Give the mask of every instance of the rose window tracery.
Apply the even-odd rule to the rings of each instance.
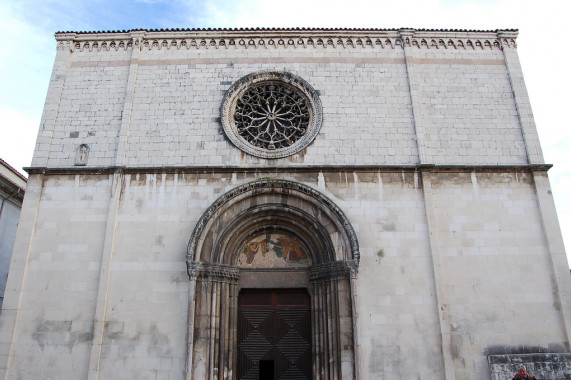
[[[239,135],[249,143],[257,147],[273,150],[290,146],[305,135],[310,121],[310,116],[306,99],[293,89],[278,83],[271,83],[254,87],[245,92],[237,102],[234,118]]]
[[[292,74],[280,72],[260,72],[246,76],[235,83],[228,91],[225,97],[222,108],[222,121],[224,129],[229,139],[240,149],[255,156],[266,158],[280,158],[293,154],[304,148],[314,139],[318,132],[321,124],[321,105],[317,94],[306,81]]]

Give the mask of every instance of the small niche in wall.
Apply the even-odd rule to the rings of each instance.
[[[83,166],[87,165],[87,163],[90,147],[86,144],[81,144],[77,149],[76,153],[75,166]]]

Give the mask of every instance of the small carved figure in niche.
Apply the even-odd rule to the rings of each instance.
[[[528,373],[527,372],[526,367],[523,365],[519,365],[517,369],[517,373],[513,378],[512,380],[537,380],[534,376]]]
[[[76,154],[75,166],[84,166],[88,163],[87,162],[89,151],[89,146],[86,144],[81,144],[78,148]]]

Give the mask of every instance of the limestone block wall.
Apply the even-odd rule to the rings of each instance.
[[[199,64],[207,60],[187,56],[180,61],[198,62],[194,64],[171,64],[165,56],[159,62],[145,61],[138,72],[126,162],[128,166],[192,165],[207,166],[219,165],[254,166],[305,164],[314,165],[332,164],[343,165],[355,164],[355,157],[362,157],[362,164],[372,164],[379,161],[394,165],[415,164],[417,153],[404,65],[369,65],[337,62],[336,56],[323,58],[324,63],[242,63],[241,52],[234,52],[233,57],[222,59],[220,64]],[[247,74],[263,70],[285,70],[307,79],[314,88],[319,91],[323,107],[324,122],[320,132],[313,144],[302,152],[289,158],[269,161],[245,155],[225,137],[220,122],[220,109],[225,91],[236,81]],[[283,59],[278,51],[272,51],[278,62]],[[261,57],[255,61],[265,60]]]
[[[58,53],[51,82],[37,145],[38,151],[33,160],[32,165],[57,167],[74,165],[79,144],[88,144],[90,148],[89,159],[101,166],[109,166],[114,164],[118,146],[118,139],[126,93],[127,78],[129,73],[128,60],[130,54],[125,51],[110,51],[106,54],[94,54],[88,50],[74,52],[73,57]],[[127,65],[117,64],[117,62],[127,62]]]
[[[477,163],[485,165],[506,164],[518,164],[526,161],[526,152],[514,99],[513,91],[502,51],[498,49],[487,51],[485,55],[479,50],[448,49],[436,51],[425,49],[409,49],[411,59],[414,68],[418,98],[416,110],[421,125],[425,130],[425,143],[430,161],[435,164],[472,164]]]
[[[126,173],[121,180],[119,202],[114,212],[111,193],[112,181],[108,175],[83,175],[33,176],[28,186],[39,190],[25,207],[36,207],[36,222],[33,234],[19,237],[19,244],[28,247],[18,253],[28,255],[19,306],[7,311],[15,312],[15,338],[2,343],[10,348],[9,378],[37,378],[40,368],[44,375],[65,375],[71,378],[86,378],[88,368],[98,368],[99,378],[129,379],[162,377],[183,378],[186,354],[189,284],[185,261],[189,236],[203,212],[217,197],[235,187],[268,175],[309,185],[327,196],[346,212],[359,238],[361,258],[357,289],[362,377],[408,378],[426,374],[431,378],[444,378],[446,354],[450,355],[455,377],[487,377],[487,353],[523,347],[562,352],[567,348],[561,310],[554,295],[557,291],[543,242],[544,236],[533,186],[528,173],[430,173],[437,224],[429,223],[422,173],[365,171],[338,172],[281,173],[232,172],[207,174],[189,173]],[[104,262],[110,233],[113,242],[108,266]],[[437,239],[435,246],[430,244],[431,235]],[[443,333],[443,324],[449,328],[450,334]],[[104,303],[104,312],[95,306]],[[101,336],[101,346],[93,344]]]
[[[343,321],[345,332],[355,328],[356,375],[360,378],[489,378],[487,355],[569,351],[571,280],[543,160],[515,48],[516,32],[418,31],[403,29],[354,31],[134,31],[122,33],[59,33],[57,56],[39,133],[9,275],[0,326],[0,372],[5,378],[184,379],[189,368],[189,325],[193,291],[186,266],[189,238],[204,212],[222,195],[241,185],[268,178],[304,184],[326,196],[347,218],[356,234],[360,253],[359,274],[350,282],[354,321]],[[314,141],[298,153],[279,160],[251,157],[230,143],[220,123],[220,108],[226,91],[241,77],[262,70],[286,71],[305,80],[318,92],[323,108],[323,124]]]
[[[120,166],[141,167],[230,165],[240,167],[315,165],[401,165],[432,164],[457,165],[519,165],[528,163],[527,151],[539,152],[534,125],[530,128],[525,106],[529,103],[523,84],[518,81],[522,71],[514,51],[516,33],[502,41],[500,33],[442,33],[425,37],[421,31],[412,36],[406,31],[340,32],[309,37],[307,33],[272,34],[251,31],[246,33],[165,33],[139,31],[128,33],[104,34],[86,38],[79,34],[58,34],[59,48],[33,166],[74,167],[77,148],[83,143],[90,146],[88,167]],[[279,160],[266,160],[246,155],[229,142],[221,127],[220,108],[225,93],[233,83],[244,76],[262,70],[286,71],[302,78],[318,91],[323,107],[323,125],[314,142],[297,154]]]
[[[46,177],[31,176],[21,216],[23,228],[19,229],[8,279],[5,300],[2,312],[2,352],[4,359],[10,350],[13,357],[10,375],[14,378],[38,378],[43,371],[45,377],[85,378],[88,371],[89,355],[93,333],[94,308],[97,296],[102,250],[109,204],[110,186],[109,176],[83,177],[78,176]]]
[[[487,362],[473,359],[485,354],[497,352],[508,352],[517,345],[524,352],[564,352],[568,349],[565,340],[565,323],[560,314],[561,306],[550,257],[547,250],[540,212],[534,193],[533,177],[526,173],[455,173],[434,175],[432,182],[436,224],[432,230],[436,238],[438,252],[435,256],[440,269],[441,302],[444,306],[443,315],[450,328],[451,352],[457,374],[468,378],[472,370],[483,373],[487,368]],[[544,324],[551,327],[547,330],[543,329]]]

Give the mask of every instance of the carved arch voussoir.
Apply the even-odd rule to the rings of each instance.
[[[313,205],[316,213],[326,215],[335,224],[345,251],[345,261],[358,265],[360,257],[358,242],[356,234],[349,220],[340,208],[330,199],[318,191],[306,185],[290,181],[289,180],[263,180],[247,183],[231,190],[221,196],[211,204],[198,221],[192,233],[187,250],[187,265],[200,260],[202,248],[206,236],[212,232],[214,228],[221,229],[221,217],[235,205],[249,205],[253,198],[267,194],[279,194],[296,199],[304,200]],[[282,210],[287,213],[287,206]],[[319,219],[315,219],[317,225]],[[220,258],[214,258],[215,262]],[[261,208],[265,204],[260,204]]]

